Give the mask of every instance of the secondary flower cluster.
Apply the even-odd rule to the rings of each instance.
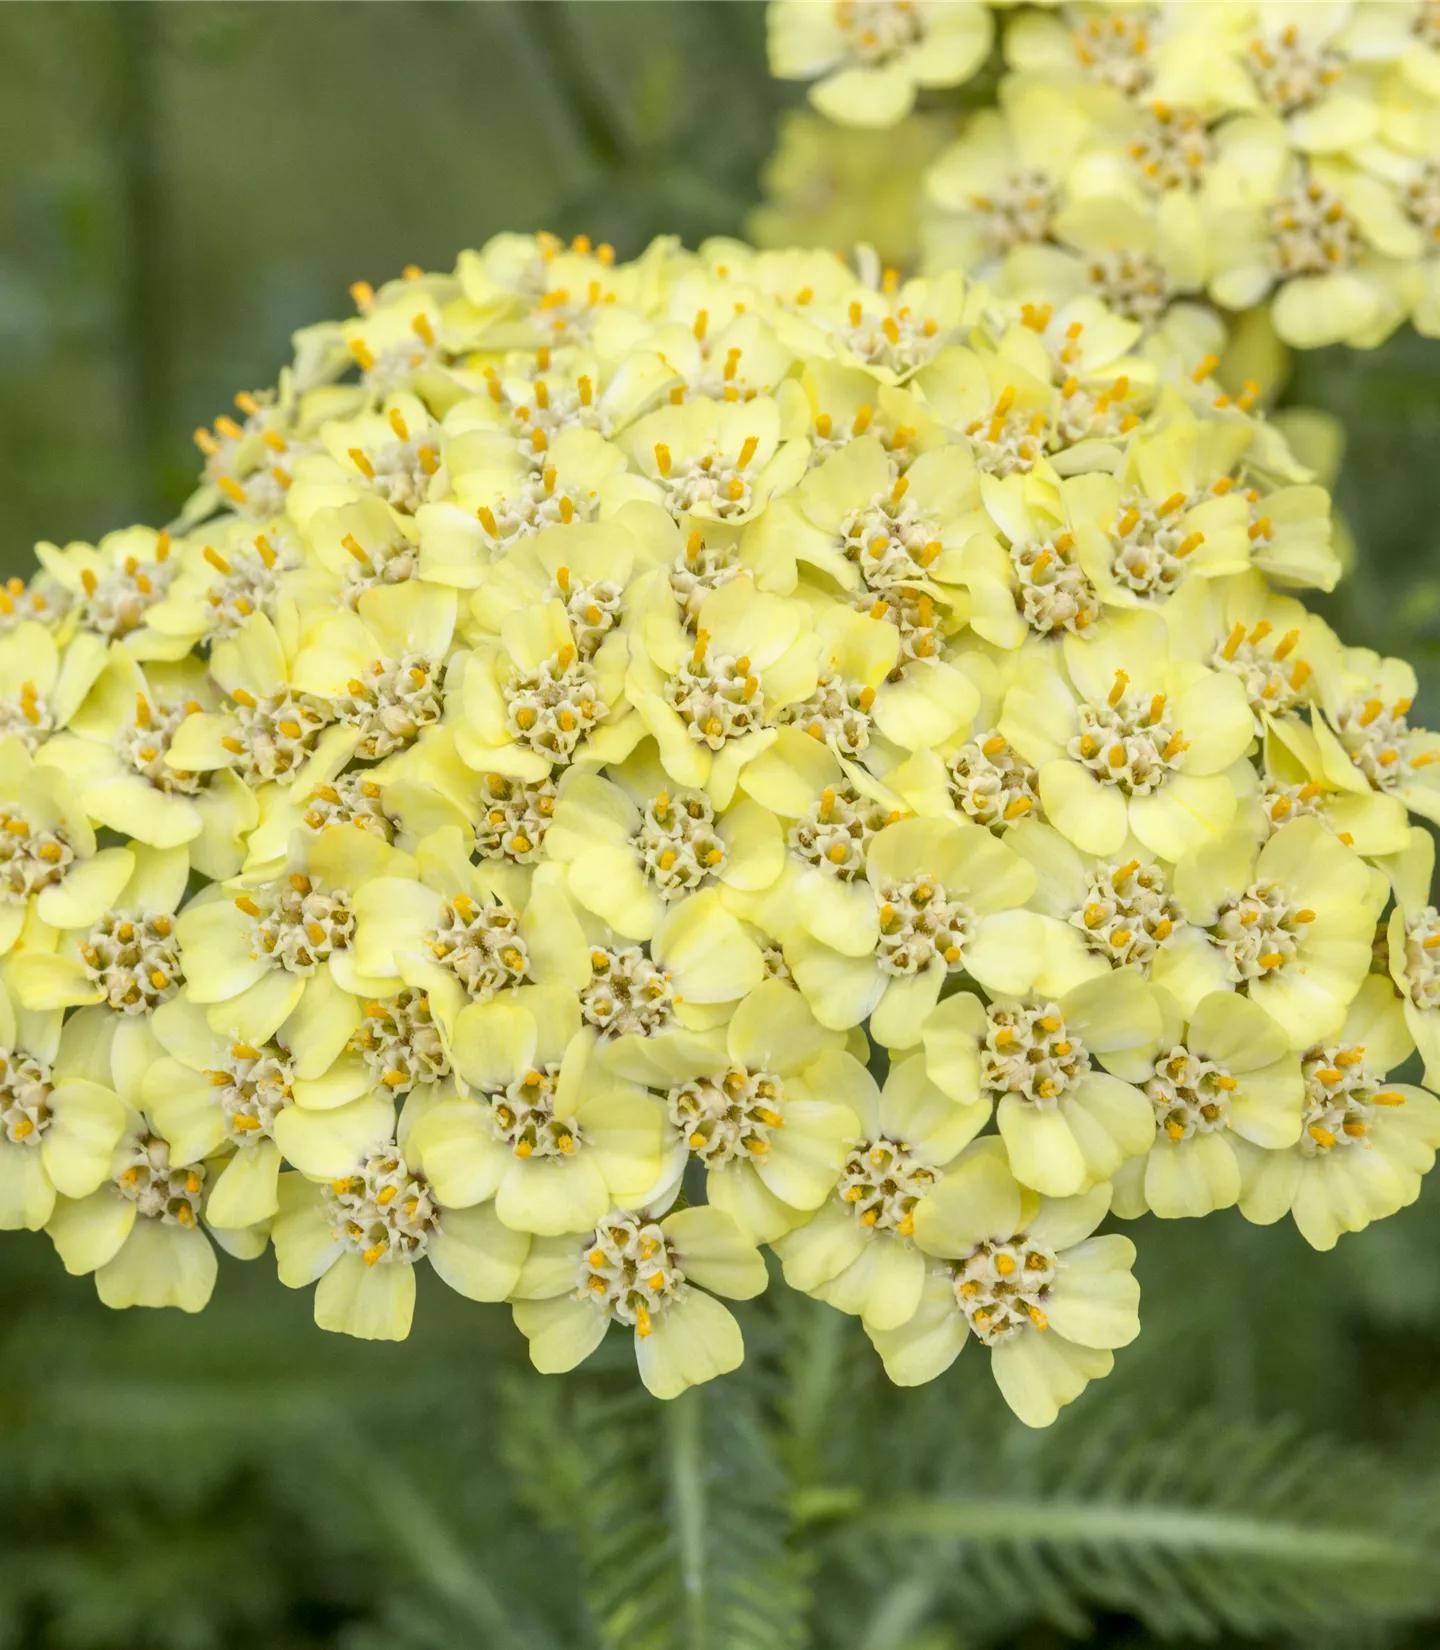
[[[1389,1075],[1417,1044],[1440,1076],[1440,920],[1429,901],[1430,841],[1407,813],[1440,814],[1440,738],[1411,725],[1408,667],[1348,648],[1280,587],[1331,586],[1330,506],[1271,427],[1168,346],[1087,295],[1046,307],[994,299],[956,274],[906,283],[823,255],[658,242],[628,266],[586,241],[504,235],[442,274],[354,288],[357,316],[300,333],[292,367],[198,435],[205,473],[178,523],[40,551],[40,573],[0,593],[0,1208],[5,1226],[41,1228],[108,1305],[204,1307],[221,1247],[245,1258],[273,1249],[283,1283],[313,1289],[318,1324],[362,1337],[406,1336],[422,1260],[466,1298],[509,1304],[541,1370],[572,1368],[619,1322],[661,1397],[735,1367],[744,1352],[728,1299],[762,1291],[771,1247],[789,1285],[859,1316],[897,1382],[936,1376],[974,1335],[1017,1414],[1044,1425],[1139,1331],[1130,1240],[1096,1232],[1108,1214],[1286,1216],[1319,1248],[1414,1199],[1440,1139],[1440,1104]]]
[[[1164,0],[1155,4],[1007,6],[997,106],[975,113],[925,178],[928,266],[961,268],[1024,300],[1094,292],[1119,311],[1152,325],[1176,305],[1206,300],[1230,312],[1268,304],[1275,331],[1292,346],[1375,345],[1409,316],[1423,333],[1440,333],[1440,7],[1432,0],[1254,0]],[[828,64],[818,42],[828,37],[853,66],[817,86],[811,99],[834,122],[875,125],[898,121],[910,108],[893,87],[953,85],[961,78],[954,38],[985,39],[974,4],[893,0],[867,6],[779,0],[771,8],[772,69],[787,78],[812,75]]]

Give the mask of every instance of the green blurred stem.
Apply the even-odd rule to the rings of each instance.
[[[371,1507],[397,1549],[404,1554],[423,1581],[461,1617],[483,1635],[481,1642],[495,1646],[534,1647],[540,1642],[530,1633],[519,1630],[483,1573],[477,1569],[441,1513],[396,1460],[378,1460],[373,1449],[362,1455],[359,1439],[344,1439],[341,1460],[365,1459],[366,1467],[362,1475],[348,1475],[362,1486]]]
[[[1344,1570],[1369,1567],[1402,1569],[1424,1556],[1427,1548],[1397,1544],[1391,1534],[1370,1536],[1352,1528],[1329,1529],[1311,1524],[1158,1504],[1003,1500],[903,1500],[875,1507],[871,1516],[891,1534],[947,1537],[970,1543],[1015,1541],[1157,1549],[1169,1552],[1235,1553],[1251,1559],[1267,1557],[1300,1560]]]
[[[706,1493],[704,1459],[702,1389],[694,1387],[671,1402],[665,1413],[670,1461],[671,1497],[684,1606],[685,1650],[707,1650],[707,1632],[705,1564]]]
[[[129,433],[137,480],[135,504],[143,519],[160,520],[166,516],[164,469],[172,385],[171,318],[175,312],[166,249],[167,232],[159,110],[160,7],[152,0],[112,0],[109,10],[113,44],[111,118],[123,242],[120,275],[120,359],[129,414],[121,423]]]
[[[542,63],[558,94],[557,98],[579,130],[590,160],[604,170],[619,164],[629,146],[597,80],[594,70],[585,60],[568,7],[559,0],[522,0],[514,10],[518,20],[537,45],[536,57]]]
[[[820,1480],[822,1445],[827,1435],[830,1409],[840,1368],[841,1342],[846,1322],[842,1314],[826,1304],[806,1303],[800,1348],[792,1372],[790,1462],[792,1481],[797,1492],[810,1488]]]

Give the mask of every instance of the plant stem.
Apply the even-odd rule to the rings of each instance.
[[[365,1474],[358,1478],[376,1515],[397,1549],[404,1553],[414,1569],[435,1594],[479,1633],[481,1642],[489,1646],[537,1649],[540,1643],[532,1628],[515,1623],[486,1576],[472,1563],[464,1547],[439,1510],[397,1460],[379,1461],[371,1450]],[[358,1452],[352,1447],[336,1458],[349,1460]]]
[[[1033,1543],[1080,1542],[1096,1546],[1116,1544],[1178,1552],[1239,1553],[1249,1557],[1270,1556],[1349,1568],[1367,1565],[1398,1568],[1415,1562],[1423,1548],[1400,1545],[1389,1535],[1232,1513],[1143,1503],[1115,1504],[1053,1500],[936,1499],[893,1502],[873,1509],[872,1517],[890,1533],[949,1537],[964,1542],[1022,1540]]]
[[[557,87],[571,123],[579,128],[590,160],[604,170],[619,165],[628,147],[627,139],[597,82],[593,67],[586,62],[568,7],[559,0],[549,0],[545,3],[522,4],[516,13],[517,21],[531,33],[539,48],[538,55]]]
[[[812,1486],[819,1478],[821,1444],[827,1433],[829,1413],[840,1365],[839,1349],[846,1322],[842,1314],[821,1303],[806,1303],[800,1355],[792,1371],[790,1467],[794,1489],[800,1491]]]
[[[702,1393],[697,1387],[670,1402],[665,1415],[670,1455],[672,1509],[683,1598],[686,1650],[707,1650],[707,1610],[705,1560],[706,1494],[704,1455]]]
[[[121,421],[130,432],[137,486],[136,508],[144,519],[161,520],[169,514],[164,477],[172,385],[171,317],[175,311],[166,252],[165,197],[158,116],[161,22],[154,0],[112,0],[110,18],[114,43],[111,123],[122,225],[120,353],[130,415]]]

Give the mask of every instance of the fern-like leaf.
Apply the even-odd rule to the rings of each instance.
[[[790,1545],[787,1484],[779,1471],[753,1386],[742,1378],[713,1391],[693,1391],[665,1406],[633,1392],[618,1399],[551,1387],[539,1401],[534,1382],[522,1377],[504,1388],[506,1458],[521,1495],[547,1526],[565,1536],[579,1566],[582,1592],[600,1644],[631,1650],[795,1650],[803,1644],[807,1595],[802,1561]]]

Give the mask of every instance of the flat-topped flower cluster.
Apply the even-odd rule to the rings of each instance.
[[[1368,348],[1409,318],[1424,334],[1440,334],[1440,5],[1434,0],[1187,0],[1108,4],[1003,5],[1002,68],[993,106],[974,113],[925,176],[928,267],[963,269],[1022,299],[1055,301],[1087,291],[1149,325],[1176,309],[1207,301],[1230,313],[1266,306],[1281,340],[1301,348],[1340,342]],[[784,78],[816,79],[810,99],[828,120],[884,128],[908,116],[918,90],[960,85],[984,63],[995,31],[989,9],[971,0],[776,0],[770,11],[771,70]]]
[[[1286,591],[1335,583],[1329,503],[1275,430],[1177,347],[1084,294],[1041,305],[995,298],[957,274],[911,281],[824,255],[657,242],[630,265],[586,241],[503,235],[447,273],[354,288],[357,315],[299,333],[292,367],[198,435],[204,476],[177,523],[39,551],[40,572],[0,594],[1,1209],[5,1226],[41,1228],[108,1305],[204,1307],[216,1254],[274,1255],[284,1284],[313,1288],[317,1323],[361,1337],[405,1337],[422,1260],[466,1298],[509,1303],[540,1370],[576,1366],[618,1320],[661,1397],[736,1367],[744,1349],[726,1299],[764,1290],[770,1248],[788,1285],[859,1316],[895,1381],[927,1381],[978,1338],[1014,1411],[1044,1425],[1139,1331],[1132,1244],[1106,1216],[1292,1218],[1318,1248],[1412,1201],[1440,1143],[1440,1104],[1390,1075],[1416,1046],[1440,1077],[1440,918],[1429,904],[1430,838],[1409,819],[1440,814],[1440,738],[1412,724],[1409,667],[1348,647]]]

